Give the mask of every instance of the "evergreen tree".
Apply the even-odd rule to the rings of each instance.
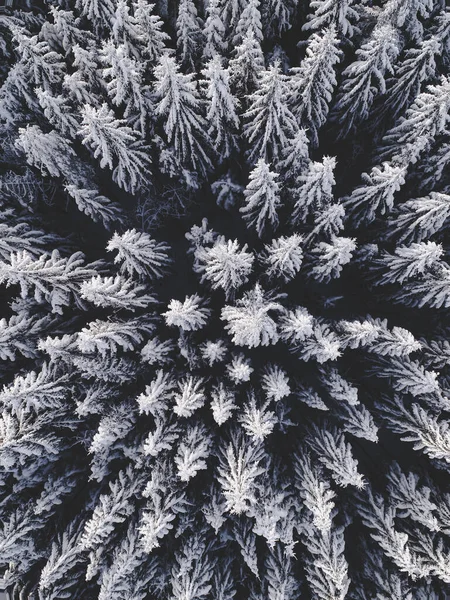
[[[116,47],[111,39],[102,47],[101,60],[104,65],[103,72],[103,77],[107,84],[107,92],[114,105],[119,106],[125,104],[124,117],[131,122],[137,117],[141,132],[144,133],[147,119],[148,100],[145,96],[146,91],[143,85],[142,78],[142,73],[135,60],[129,57],[127,47],[123,44],[117,47]]]
[[[65,99],[63,95],[53,96],[47,91],[38,88],[36,92],[39,102],[44,111],[44,115],[53,126],[64,136],[74,139],[79,128],[79,123],[72,109]]]
[[[340,35],[352,37],[353,33],[353,28],[352,21],[358,21],[359,17],[358,12],[352,7],[354,0],[312,0],[310,7],[315,10],[308,15],[308,22],[303,25],[303,29],[307,29],[317,30],[324,27],[335,26]]]
[[[206,125],[203,113],[203,105],[196,88],[192,75],[181,74],[174,58],[163,54],[155,70],[156,81],[155,90],[157,101],[156,110],[158,115],[164,119],[164,129],[169,143],[173,145],[177,158],[180,162],[190,164],[195,169],[199,169],[205,173],[211,166],[211,162],[207,153],[205,133]]]
[[[0,277],[2,282],[6,281],[7,285],[20,284],[22,297],[27,297],[30,289],[34,289],[34,296],[37,302],[44,300],[50,303],[54,312],[61,313],[64,306],[68,306],[72,299],[79,304],[78,287],[81,282],[95,274],[95,264],[90,268],[83,267],[84,261],[82,253],[78,252],[67,258],[61,257],[58,251],[54,250],[51,255],[43,254],[36,260],[26,250],[11,254],[10,261],[0,263]]]
[[[225,27],[221,17],[220,6],[219,0],[211,0],[206,8],[207,16],[203,33],[205,38],[205,43],[203,51],[203,55],[204,59],[211,59],[216,55],[221,55],[226,49],[227,45],[225,37]]]
[[[293,138],[297,131],[297,123],[287,104],[288,89],[287,82],[287,77],[282,74],[278,62],[263,72],[260,78],[258,88],[254,93],[249,96],[249,108],[244,114],[245,123],[244,128],[244,133],[251,149],[248,154],[250,163],[255,163],[258,159],[271,160],[277,161],[282,153],[282,148],[286,147],[288,140]]]
[[[418,95],[412,105],[406,110],[405,114],[393,128],[388,131],[382,140],[380,150],[378,154],[381,159],[389,158],[400,164],[408,164],[416,162],[421,153],[429,146],[436,136],[444,132],[449,118],[448,111],[450,104],[450,80],[443,77],[440,84],[428,86],[426,90]]]
[[[254,35],[255,38],[260,44],[263,38],[260,8],[259,10],[260,0],[249,0],[241,14],[237,23],[233,40],[233,45],[236,46],[240,44],[248,33],[250,30]]]
[[[320,213],[330,202],[332,198],[332,189],[335,183],[334,174],[334,169],[336,165],[336,160],[331,157],[324,157],[323,162],[311,162],[306,172],[298,177],[297,181],[299,185],[298,189],[294,192],[296,196],[296,200],[292,216],[293,222],[297,224],[301,220],[305,219],[310,211],[314,210]]]
[[[306,52],[306,56],[299,68],[292,68],[293,82],[291,96],[291,104],[293,113],[302,125],[308,128],[313,144],[317,146],[318,142],[318,130],[326,121],[333,92],[337,82],[334,70],[334,66],[340,61],[342,54],[338,47],[339,42],[334,28],[326,29],[320,34],[313,34],[309,41]]]
[[[92,22],[98,30],[104,22],[110,23],[115,7],[112,0],[77,0],[76,5],[77,9]]]
[[[277,209],[280,205],[279,193],[278,174],[270,170],[270,166],[262,159],[259,159],[255,167],[249,177],[249,182],[244,192],[245,200],[245,205],[240,210],[248,224],[255,227],[259,237],[262,237],[268,221],[274,230],[278,224]]]
[[[361,121],[367,119],[370,110],[374,101],[375,95],[378,91],[384,93],[386,89],[385,72],[393,73],[393,64],[400,51],[397,33],[392,26],[386,24],[376,27],[370,40],[361,46],[356,53],[358,60],[348,66],[343,72],[344,80],[334,107],[334,119],[339,121],[339,136],[345,136],[356,125]]]
[[[262,16],[264,33],[268,38],[275,37],[280,37],[284,32],[292,27],[293,14],[295,10],[295,4],[289,0],[264,0],[262,7]]]
[[[406,107],[408,106],[411,100],[417,96],[421,89],[423,83],[433,78],[436,69],[435,58],[440,49],[439,43],[434,36],[425,40],[417,47],[406,51],[404,59],[395,66],[394,71],[395,76],[387,80],[386,89],[386,97],[384,102],[376,112],[376,116],[394,118]]]
[[[258,42],[252,29],[249,29],[243,37],[241,44],[236,47],[234,55],[229,64],[230,78],[232,85],[238,96],[244,96],[256,88],[260,71],[264,69],[265,63],[260,43]]]
[[[187,65],[193,68],[195,59],[201,45],[202,32],[200,27],[201,23],[197,16],[197,11],[193,0],[181,0],[179,4],[177,20],[177,49],[180,60],[182,64]]]
[[[163,31],[164,24],[158,14],[153,14],[155,9],[155,4],[149,3],[145,0],[138,0],[133,4],[135,20],[139,27],[139,33],[145,56],[153,63],[157,62],[163,53],[166,47],[166,42],[170,39],[168,34]]]
[[[448,310],[450,306],[449,227],[449,114],[450,14],[441,1],[415,0],[357,3],[350,0],[313,0],[307,9],[288,0],[133,1],[79,0],[73,3],[7,4],[0,19],[0,301],[0,574],[8,597],[46,600],[67,598],[100,600],[203,599],[292,600],[303,596],[327,600],[441,600],[449,587],[450,496],[445,476],[450,467]]]
[[[221,160],[227,159],[230,155],[237,147],[237,132],[239,128],[239,118],[237,113],[238,103],[231,93],[229,83],[229,75],[227,70],[223,68],[219,57],[216,54],[206,65],[202,72],[205,78],[207,102],[207,110],[206,119],[209,125],[208,134],[213,144],[214,148]]]
[[[394,203],[394,199],[395,193],[399,191],[405,182],[406,169],[401,166],[393,166],[387,162],[382,164],[382,168],[374,167],[370,174],[362,173],[362,179],[366,185],[359,187],[352,191],[351,195],[344,199],[344,205],[347,210],[356,223],[360,223],[374,220],[377,211],[384,214],[392,210]]]
[[[25,128],[21,128],[16,143],[17,147],[24,151],[29,164],[54,177],[63,177],[66,173],[70,172],[70,165],[75,153],[69,142],[63,137],[53,130],[48,133],[44,133],[37,125],[29,125]]]
[[[18,27],[13,27],[13,38],[17,45],[17,51],[19,54],[21,63],[23,67],[25,76],[32,80],[36,86],[42,86],[44,90],[51,91],[53,85],[60,83],[64,74],[65,66],[61,56],[50,48],[48,43],[39,39],[37,35],[31,36],[27,35],[26,30]]]
[[[137,231],[134,229],[125,231],[122,235],[115,233],[107,245],[107,250],[118,252],[113,262],[120,263],[120,270],[125,272],[132,276],[136,275],[141,278],[149,277],[152,278],[161,278],[171,261],[167,254],[169,247],[167,244],[157,242],[146,233]]]
[[[83,144],[91,147],[94,151],[94,158],[100,157],[100,166],[103,168],[107,167],[113,171],[113,177],[116,182],[127,191],[133,191],[145,182],[149,159],[143,148],[137,133],[125,124],[123,120],[116,119],[113,112],[104,103],[99,109],[86,105],[82,113],[83,117],[82,126],[79,132],[83,139]]]

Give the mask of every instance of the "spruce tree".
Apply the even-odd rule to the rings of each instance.
[[[95,600],[296,599],[442,600],[450,584],[449,395],[450,343],[449,190],[450,18],[445,3],[417,0],[358,3],[351,0],[314,0],[307,6],[286,0],[157,0],[80,0],[51,4],[32,1],[2,7],[0,21],[0,580],[10,598]]]

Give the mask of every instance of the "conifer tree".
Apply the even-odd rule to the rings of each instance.
[[[54,130],[48,133],[44,133],[37,125],[29,125],[25,128],[21,128],[16,143],[17,147],[23,150],[27,158],[27,162],[41,171],[55,177],[62,177],[70,171],[69,165],[76,153],[68,141]]]
[[[139,69],[135,60],[129,57],[127,47],[123,44],[117,47],[116,47],[111,39],[102,47],[101,60],[104,66],[103,71],[103,77],[107,83],[107,92],[114,105],[119,106],[125,104],[124,117],[131,122],[137,117],[140,127],[141,133],[145,132],[147,117],[148,100],[145,96],[146,91],[143,85],[141,68]]]
[[[430,85],[417,96],[413,104],[406,110],[405,114],[393,128],[388,131],[381,141],[381,146],[378,156],[382,159],[388,158],[398,163],[407,165],[416,162],[421,153],[434,141],[435,137],[444,132],[449,119],[448,112],[450,104],[450,80],[442,76],[441,82],[437,85]]]
[[[268,221],[273,229],[277,229],[278,221],[277,209],[280,204],[279,193],[278,174],[270,170],[270,166],[261,157],[249,177],[249,182],[244,192],[245,200],[245,204],[240,210],[248,224],[255,227],[259,237],[262,237]]]
[[[225,27],[221,16],[219,0],[211,0],[206,8],[207,17],[205,23],[204,32],[205,42],[203,50],[203,57],[207,60],[212,59],[216,54],[221,55],[226,50],[227,44],[225,37]]]
[[[284,31],[289,30],[292,26],[293,14],[295,10],[295,4],[289,0],[266,0],[262,6],[262,17],[264,33],[268,37],[280,37]]]
[[[229,158],[230,154],[237,148],[237,133],[239,126],[239,118],[237,113],[238,103],[231,93],[229,83],[229,75],[227,70],[223,68],[219,57],[216,54],[206,65],[202,72],[205,78],[207,102],[207,108],[206,119],[209,125],[208,133],[217,154],[221,160]]]
[[[323,27],[334,26],[340,35],[352,37],[353,33],[353,23],[359,19],[358,12],[352,7],[354,0],[312,0],[310,7],[315,10],[308,15],[308,21],[303,25],[303,29],[318,30]]]
[[[197,16],[197,11],[193,0],[181,0],[179,4],[177,20],[177,48],[180,60],[182,64],[187,65],[193,68],[196,55],[198,54],[200,48],[202,32],[200,26],[200,22]]]
[[[250,30],[254,35],[255,39],[260,43],[263,38],[260,9],[259,10],[260,0],[249,0],[241,14],[237,23],[233,40],[233,45],[236,46],[243,41],[245,34],[246,36]]]
[[[435,37],[425,40],[417,47],[406,51],[404,60],[398,63],[394,69],[394,73],[395,77],[388,79],[386,86],[386,98],[381,107],[377,112],[377,116],[389,116],[390,120],[398,115],[404,108],[408,106],[411,100],[417,96],[423,83],[433,78],[436,68],[435,57],[441,47]]]
[[[65,66],[60,55],[51,49],[48,43],[39,39],[36,35],[32,36],[28,36],[26,30],[16,27],[13,30],[13,38],[17,45],[17,51],[20,56],[25,75],[33,80],[35,86],[42,86],[46,91],[51,91],[53,85],[58,84],[62,79],[65,70]]]
[[[268,68],[260,77],[257,90],[249,96],[249,108],[244,114],[245,123],[244,130],[250,149],[248,154],[249,162],[253,163],[260,159],[277,161],[281,155],[282,149],[287,146],[288,140],[293,138],[297,131],[297,123],[287,104],[288,91],[287,78],[281,72],[279,64],[275,63]]]
[[[168,140],[173,146],[178,160],[204,172],[210,168],[211,162],[207,152],[205,132],[206,126],[205,119],[203,115],[203,105],[196,88],[192,75],[181,74],[174,58],[163,54],[155,70],[156,83],[155,88],[155,94],[157,99],[156,110],[158,115],[164,119],[164,130]]]
[[[65,99],[63,95],[53,96],[47,91],[37,88],[36,92],[39,102],[44,111],[44,115],[53,126],[64,136],[74,139],[79,128],[79,123],[72,109]]]
[[[233,87],[238,96],[243,96],[253,91],[257,87],[259,73],[265,66],[264,56],[261,49],[261,46],[256,37],[254,31],[250,28],[244,35],[241,43],[235,48],[234,55],[229,64],[230,77]]]
[[[158,14],[153,14],[155,9],[155,4],[146,2],[146,0],[138,0],[133,4],[134,10],[134,16],[139,27],[139,33],[145,56],[153,63],[156,63],[162,54],[166,47],[166,43],[169,39],[169,35],[163,31],[164,24]]]
[[[324,30],[321,34],[313,34],[309,41],[306,52],[306,56],[299,68],[292,68],[293,80],[291,95],[291,105],[293,113],[303,126],[308,126],[308,131],[314,145],[318,145],[318,130],[326,121],[334,88],[337,82],[334,70],[334,65],[340,61],[342,54],[338,47],[339,40],[336,35],[336,30],[332,27]]]
[[[450,496],[445,477],[450,468],[449,329],[450,285],[449,114],[450,14],[442,2],[415,0],[357,3],[350,0],[313,0],[307,8],[289,0],[157,0],[78,0],[72,3],[8,3],[0,17],[0,381],[0,578],[9,598],[33,599],[170,600],[218,599],[285,600],[307,597],[329,600],[441,600],[449,587]]]
[[[332,198],[332,189],[335,183],[334,174],[334,169],[336,165],[336,160],[331,157],[324,157],[323,162],[311,162],[306,172],[298,176],[297,181],[299,185],[298,189],[294,192],[297,197],[292,214],[292,219],[295,224],[305,218],[311,210],[320,211],[327,207]]]
[[[83,139],[83,144],[91,147],[94,151],[94,158],[100,157],[100,166],[103,168],[107,167],[113,171],[113,179],[126,190],[134,190],[145,182],[149,159],[143,148],[137,133],[125,124],[123,120],[116,119],[113,112],[104,103],[99,109],[86,105],[83,109],[83,119],[81,128],[79,132]]]
[[[347,67],[343,72],[344,80],[334,108],[334,118],[340,121],[340,136],[346,135],[353,126],[366,119],[372,106],[377,91],[384,93],[386,89],[385,74],[393,71],[393,63],[397,57],[400,50],[396,30],[388,24],[384,24],[375,28],[370,40],[364,44],[357,51],[358,60]]]

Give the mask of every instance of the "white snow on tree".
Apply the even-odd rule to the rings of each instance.
[[[339,41],[334,27],[330,27],[319,34],[315,33],[309,40],[305,58],[298,68],[292,68],[291,98],[292,110],[297,119],[301,122],[303,126],[308,128],[308,132],[314,146],[318,146],[318,130],[326,121],[334,89],[337,83],[335,72],[335,65],[340,61],[342,54],[338,47]]]
[[[277,327],[275,322],[268,312],[273,311],[278,312],[282,310],[282,305],[266,297],[263,290],[258,283],[251,291],[245,293],[242,298],[237,300],[235,306],[225,306],[222,310],[221,317],[226,323],[225,327],[232,335],[233,344],[254,347],[260,345],[264,346],[276,343],[278,339]]]
[[[187,297],[184,302],[172,299],[168,306],[168,311],[162,314],[164,315],[168,326],[176,326],[185,331],[192,331],[202,328],[205,324],[210,312],[208,309],[201,306],[202,300],[198,295]]]
[[[269,276],[282,278],[286,282],[294,278],[299,271],[301,267],[303,259],[303,251],[301,245],[303,238],[296,233],[291,236],[274,239],[270,245],[265,245],[265,254],[263,259],[268,268],[267,272]]]
[[[254,445],[250,444],[243,438],[235,437],[227,446],[222,449],[221,461],[218,480],[222,488],[223,494],[226,500],[226,510],[237,515],[241,514],[248,510],[252,504],[256,503],[256,481],[258,477],[264,473],[264,468],[261,463],[263,460],[263,454],[261,445]]]
[[[219,236],[212,247],[206,248],[201,246],[195,253],[196,264],[195,269],[198,273],[202,274],[202,280],[206,280],[210,282],[213,289],[222,288],[228,297],[237,289],[247,282],[253,268],[254,257],[251,252],[247,252],[248,247],[246,244],[241,250],[237,240],[228,240],[227,242],[223,236]]]
[[[196,169],[206,172],[211,166],[211,162],[207,152],[206,123],[203,113],[203,102],[200,98],[193,75],[180,73],[179,67],[173,57],[163,54],[154,70],[156,80],[155,85],[155,95],[157,100],[156,112],[163,121],[163,127],[169,143],[173,145],[176,156],[181,163],[186,163]]]
[[[450,13],[443,0],[388,0],[384,2],[313,0],[306,6],[293,0],[77,0],[72,3],[37,3],[32,0],[0,8],[0,300],[0,575],[8,597],[37,599],[162,600],[294,600],[305,597],[321,600],[440,600],[450,585],[450,495],[444,479],[450,468],[450,319],[450,178]]]
[[[138,133],[126,125],[124,120],[117,120],[112,112],[105,103],[98,109],[88,105],[84,106],[82,115],[83,119],[79,133],[82,137],[83,144],[91,147],[94,151],[94,158],[100,157],[100,166],[103,168],[107,167],[113,171],[113,177],[116,182],[127,191],[133,191],[139,186],[145,183],[149,162],[149,155],[145,152]]]
[[[281,71],[280,65],[276,62],[260,75],[257,90],[248,96],[249,108],[244,114],[244,132],[249,148],[248,156],[249,162],[253,164],[259,159],[277,162],[282,155],[282,148],[286,147],[288,140],[294,138],[298,128],[297,121],[288,106],[287,100],[289,92],[288,83],[289,79]]]
[[[239,106],[238,101],[231,93],[229,82],[229,74],[228,70],[223,68],[221,59],[216,53],[206,65],[202,72],[205,78],[205,83],[207,103],[207,107],[206,120],[209,125],[208,134],[212,142],[214,148],[218,156],[221,161],[227,159],[238,146],[237,139],[237,133],[240,123],[238,113]]]
[[[261,238],[269,222],[272,229],[276,229],[279,221],[277,211],[281,203],[279,197],[280,187],[278,181],[278,174],[270,170],[270,165],[260,158],[249,176],[249,182],[244,192],[245,200],[245,205],[239,209],[249,226],[255,227],[259,237]]]

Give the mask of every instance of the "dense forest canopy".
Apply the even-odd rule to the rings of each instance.
[[[450,589],[450,265],[450,11],[443,0],[156,0],[55,0],[47,2],[13,0],[0,7],[0,571],[10,599],[70,600],[443,600]]]

